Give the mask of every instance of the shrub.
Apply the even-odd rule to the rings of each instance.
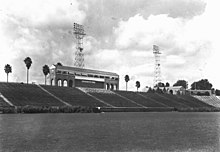
[[[14,108],[16,107],[2,107],[0,110],[3,113],[87,113],[96,112],[98,111],[93,111],[94,108],[89,107],[75,106],[67,106],[57,107],[41,106],[35,106],[28,105],[21,107],[21,106]]]
[[[16,113],[16,109],[13,107],[3,107],[2,109],[2,113],[8,113],[6,114],[12,113]]]

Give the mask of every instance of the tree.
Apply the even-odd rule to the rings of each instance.
[[[152,88],[150,86],[147,92],[149,93],[152,93]]]
[[[7,75],[7,84],[8,82],[8,74],[11,73],[12,73],[12,67],[8,64],[6,64],[4,68],[5,72]]]
[[[173,90],[170,90],[169,93],[173,95]]]
[[[160,82],[158,83],[154,86],[155,88],[158,87],[164,87],[166,85],[164,83]]]
[[[165,86],[164,83],[160,82],[159,82],[157,86],[160,87],[164,87]]]
[[[170,84],[167,82],[166,81],[165,87],[170,87]]]
[[[179,80],[172,86],[181,86],[185,88],[186,90],[187,86],[187,82],[184,80]]]
[[[27,83],[28,85],[29,74],[29,70],[31,66],[32,62],[31,58],[30,57],[26,57],[24,60],[25,63],[27,68]]]
[[[163,89],[163,93],[166,93],[167,91],[165,87]]]
[[[215,89],[213,87],[211,90],[212,95],[213,94],[215,94]]]
[[[58,66],[63,66],[62,63],[59,62],[55,65]]]
[[[127,84],[129,80],[130,82],[130,79],[128,75],[125,75],[126,88],[126,92],[127,90]]]
[[[155,92],[161,94],[163,93],[162,88],[161,90],[158,86]]]
[[[140,82],[138,81],[136,81],[137,92],[138,92],[138,88],[140,88]]]
[[[220,96],[220,90],[216,89],[215,92],[216,96]]]
[[[193,90],[197,89],[198,90],[211,90],[212,88],[212,84],[207,80],[209,79],[201,79],[200,81],[194,82],[191,84],[191,89]]]
[[[46,77],[49,73],[50,72],[49,67],[48,65],[44,65],[43,68],[43,72],[45,76],[45,86],[46,84]]]

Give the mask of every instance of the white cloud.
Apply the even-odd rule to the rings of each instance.
[[[181,32],[181,27],[183,23],[182,19],[178,18],[174,19],[165,14],[159,15],[152,15],[147,18],[149,19],[144,19],[144,17],[139,14],[138,14],[133,17],[129,17],[128,21],[123,21],[119,22],[119,26],[114,29],[114,32],[117,36],[116,42],[116,46],[120,47],[125,49],[131,47],[137,48],[141,48],[143,49],[147,47],[152,46],[153,43],[160,41],[164,43],[166,43],[162,41],[166,41],[170,43],[176,39],[172,39]]]
[[[30,1],[26,0],[19,1],[13,0],[6,1],[0,1],[0,42],[1,40],[0,50],[1,55],[0,66],[1,70],[4,65],[8,63],[12,65],[13,71],[10,77],[17,81],[25,81],[25,68],[23,60],[26,56],[31,56],[34,62],[31,71],[31,79],[37,81],[43,82],[42,65],[47,64],[49,65],[57,62],[61,62],[65,65],[73,65],[74,59],[75,43],[71,32],[73,22],[84,23],[89,23],[85,26],[88,33],[84,40],[85,63],[86,67],[119,73],[121,78],[120,85],[120,89],[125,88],[124,75],[128,74],[132,78],[128,85],[131,90],[135,90],[135,81],[141,81],[141,88],[147,85],[152,85],[153,81],[154,63],[154,57],[152,51],[152,45],[156,44],[160,46],[162,52],[161,59],[162,74],[165,82],[167,81],[172,84],[179,79],[186,79],[192,82],[199,79],[203,76],[209,79],[216,87],[220,88],[220,82],[216,73],[217,67],[220,63],[219,56],[220,22],[218,22],[220,11],[218,8],[219,4],[217,0],[207,1],[206,9],[197,7],[197,1],[186,1],[176,2],[168,1],[159,7],[158,4],[152,1],[153,5],[148,7],[155,13],[147,12],[147,6],[139,10],[135,7],[139,6],[146,1],[135,2],[135,6],[126,6],[123,0],[122,6],[127,7],[126,11],[121,10],[121,5],[117,7],[116,11],[112,11],[114,6],[115,2],[106,2],[97,7],[98,2],[83,1],[83,4],[75,0],[65,1],[55,0],[34,0]],[[1,81],[6,80],[6,74],[0,72]],[[191,14],[184,13],[178,10],[188,10]],[[179,4],[184,4],[183,6],[188,8],[180,8]],[[189,7],[196,8],[194,13]],[[162,15],[159,10],[162,9],[162,13],[167,13]],[[171,7],[175,13],[172,14]]]
[[[6,63],[12,65],[11,81],[25,81],[25,67],[23,61],[25,57],[29,56],[33,59],[33,64],[30,70],[34,69],[30,74],[31,79],[39,82],[43,82],[42,75],[42,67],[45,63],[49,65],[58,62],[71,65],[73,61],[73,41],[73,36],[68,32],[72,30],[73,21],[74,22],[82,23],[87,15],[77,7],[79,7],[78,1],[72,0],[63,2],[59,0],[32,0],[34,1],[22,0],[17,1],[15,0],[9,0],[5,1],[0,1],[0,42],[1,40],[0,50],[1,56],[0,65],[1,69]],[[4,73],[0,72],[0,76],[5,75]],[[6,81],[6,75],[5,78]]]
[[[140,50],[152,51],[152,48],[148,49],[154,44],[160,45],[162,51],[161,60],[162,72],[164,81],[176,82],[180,77],[186,79],[190,81],[197,81],[200,79],[205,77],[209,79],[211,83],[213,83],[215,87],[220,87],[220,82],[217,78],[216,70],[219,60],[217,59],[219,55],[219,51],[217,52],[220,48],[217,42],[219,39],[220,32],[219,27],[219,23],[216,24],[217,20],[218,11],[217,4],[213,2],[208,3],[204,14],[195,17],[191,19],[175,18],[170,17],[166,15],[152,15],[145,19],[139,14],[129,18],[127,21],[120,21],[117,28],[115,26],[114,32],[117,37],[116,42],[116,46],[121,49],[125,49],[136,48]],[[201,77],[201,70],[200,71],[198,69],[202,69],[203,77]],[[210,67],[206,70],[205,66]]]

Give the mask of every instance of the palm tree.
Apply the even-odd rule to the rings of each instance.
[[[30,66],[31,68],[32,61],[30,57],[26,57],[24,61],[26,65],[27,69],[27,83],[28,85],[29,72]]]
[[[45,76],[45,86],[46,84],[46,76],[50,73],[49,68],[49,66],[48,65],[44,65],[43,68],[43,72]]]
[[[140,82],[138,81],[136,81],[137,92],[138,92],[138,88],[140,88]]]
[[[127,90],[127,84],[130,79],[128,75],[125,75],[126,88],[126,92]]]
[[[8,64],[6,64],[4,68],[5,72],[7,75],[7,84],[8,82],[8,74],[12,72],[12,67]]]

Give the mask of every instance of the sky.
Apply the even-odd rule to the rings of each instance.
[[[9,74],[9,81],[14,82],[26,82],[26,67],[23,60],[28,56],[32,59],[33,63],[30,69],[30,81],[42,84],[44,81],[44,76],[42,70],[44,64],[50,65],[60,62],[64,65],[69,66],[73,66],[75,57],[76,45],[73,33],[73,24],[74,22],[84,25],[86,35],[84,38],[84,48],[85,68],[114,72],[119,74],[120,77],[119,90],[125,90],[125,85],[124,76],[129,74],[128,90],[136,90],[134,82],[139,81],[141,85],[140,89],[144,90],[146,86],[153,86],[155,61],[152,49],[152,45],[158,45],[162,53],[160,57],[162,82],[169,82],[171,86],[178,80],[185,80],[191,85],[194,81],[198,81],[202,79],[207,79],[212,83],[214,88],[220,89],[220,82],[218,65],[220,65],[220,24],[219,20],[220,12],[218,0],[128,0],[30,0],[0,0],[0,81],[6,81],[6,75],[4,71],[4,66],[9,63],[12,67],[12,73]]]

